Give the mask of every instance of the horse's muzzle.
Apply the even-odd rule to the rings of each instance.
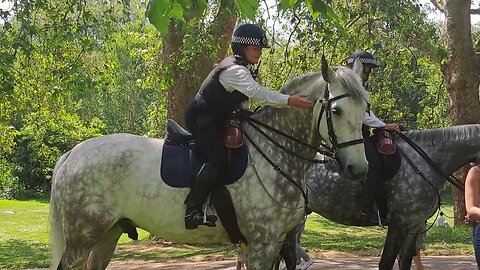
[[[366,174],[368,170],[368,166],[361,166],[364,164],[356,164],[352,162],[343,163],[340,158],[336,157],[335,159],[338,165],[339,172],[343,177],[348,178],[354,180],[359,180],[363,179]]]

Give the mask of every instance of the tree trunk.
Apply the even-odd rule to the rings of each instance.
[[[217,53],[217,57],[216,61],[219,62],[224,59],[227,53],[229,47],[232,34],[233,33],[237,18],[236,11],[231,7],[235,6],[235,0],[222,0],[219,8],[220,10],[215,20],[216,22],[212,28],[213,29],[212,34],[214,36],[218,36],[220,47]]]
[[[450,111],[453,125],[459,125],[477,123],[480,110],[478,88],[479,90],[479,71],[473,46],[471,32],[470,9],[470,0],[445,0],[445,9],[447,32],[448,59],[442,69],[450,99]],[[454,201],[454,225],[462,224],[466,212],[463,192],[455,188],[452,188]],[[465,173],[460,173],[464,182]]]
[[[202,82],[211,70],[215,61],[224,58],[228,49],[229,42],[236,20],[236,14],[233,9],[235,5],[233,0],[222,0],[217,14],[214,20],[210,25],[209,31],[214,41],[219,43],[219,48],[217,52],[213,57],[206,53],[202,53],[195,55],[187,67],[179,65],[182,56],[181,53],[185,45],[183,41],[186,34],[181,24],[171,20],[169,27],[169,35],[163,39],[164,47],[162,54],[163,65],[168,65],[167,73],[163,75],[169,77],[171,84],[167,91],[167,108],[168,112],[167,117],[173,119],[185,127],[184,120],[184,113],[187,105],[192,101]]]

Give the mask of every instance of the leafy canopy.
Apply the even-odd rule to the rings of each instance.
[[[184,23],[190,19],[189,17],[190,11],[195,10],[195,14],[201,14],[207,9],[208,0],[195,0],[191,1],[187,0],[149,0],[146,11],[146,15],[150,21],[162,35],[167,35],[169,22],[174,19]],[[295,8],[302,3],[305,3],[313,18],[316,19],[321,15],[323,17],[331,17],[335,16],[333,9],[324,0],[275,0],[279,12],[284,12]],[[254,21],[259,9],[260,3],[261,0],[235,0],[235,7],[241,18]]]

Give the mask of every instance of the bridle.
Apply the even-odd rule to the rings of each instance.
[[[325,113],[329,138],[332,145],[331,147],[322,142],[320,146],[326,149],[323,149],[302,141],[266,124],[259,121],[251,117],[251,114],[242,115],[240,111],[239,117],[254,128],[258,132],[268,140],[281,149],[297,158],[314,163],[328,163],[328,161],[324,160],[313,159],[307,158],[298,153],[296,153],[275,141],[273,138],[260,129],[257,125],[259,125],[272,132],[280,135],[302,145],[333,158],[339,149],[358,144],[363,144],[363,138],[340,143],[338,143],[337,138],[334,131],[332,119],[332,103],[340,99],[350,97],[350,94],[343,94],[336,97],[330,98],[329,83],[326,82],[325,90],[323,99],[320,99],[316,102],[322,102],[322,107],[317,122],[317,130],[319,131],[320,124],[324,111]],[[243,131],[246,138],[267,162],[274,168],[276,172],[280,174],[300,190],[303,196],[305,203],[303,207],[307,207],[309,203],[308,197],[306,191],[286,172],[282,170],[280,166],[267,156],[254,141],[247,132]],[[323,141],[327,142],[321,135],[319,136]]]
[[[350,94],[344,94],[334,97],[330,98],[329,83],[326,83],[323,99],[319,99],[317,102],[321,103],[322,105],[317,122],[316,128],[320,132],[320,124],[324,111],[327,125],[329,140],[332,146],[322,145],[325,147],[332,153],[336,153],[339,149],[358,144],[363,144],[364,142],[363,138],[353,140],[345,142],[338,143],[337,137],[334,131],[332,119],[332,103],[343,98],[350,97]],[[321,139],[326,142],[328,141],[320,135]]]

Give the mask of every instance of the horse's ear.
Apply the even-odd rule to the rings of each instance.
[[[361,61],[357,59],[356,59],[354,63],[353,70],[353,71],[361,77],[362,77],[363,67],[363,65]]]
[[[325,55],[322,55],[321,62],[321,67],[322,75],[323,79],[330,84],[335,77],[335,74],[331,68],[330,69],[326,60]]]

